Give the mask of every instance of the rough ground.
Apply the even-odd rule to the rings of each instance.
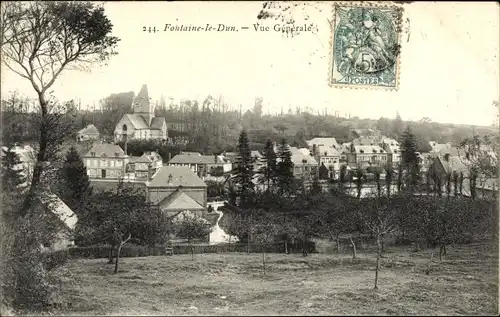
[[[262,254],[231,253],[221,254],[197,254],[193,262],[190,255],[179,255],[163,257],[126,258],[121,260],[121,272],[116,275],[112,274],[112,266],[106,264],[106,259],[74,260],[58,270],[64,279],[56,300],[62,306],[54,313],[62,315],[346,315],[409,315],[496,315],[498,311],[498,258],[496,246],[477,244],[465,246],[448,247],[448,258],[440,263],[437,255],[430,261],[431,250],[412,252],[401,249],[386,252],[380,277],[380,287],[378,291],[373,290],[374,270],[374,254],[359,254],[357,260],[352,261],[348,254],[329,255],[313,254],[305,259],[299,255],[267,254],[266,276],[262,273]]]

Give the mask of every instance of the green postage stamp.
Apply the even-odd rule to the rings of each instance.
[[[401,35],[401,28],[403,9],[397,6],[387,6],[375,4],[358,3],[335,3],[334,8],[334,19],[332,25],[332,32],[330,74],[330,85],[336,87],[348,87],[383,88],[391,90],[397,90],[399,85],[399,70],[400,64],[399,59]]]

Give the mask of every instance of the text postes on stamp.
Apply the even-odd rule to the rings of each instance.
[[[402,15],[402,8],[394,6],[362,5],[350,4],[334,4],[334,22],[332,26],[332,47],[330,75],[330,86],[366,87],[397,89],[399,84],[399,68],[400,34]]]

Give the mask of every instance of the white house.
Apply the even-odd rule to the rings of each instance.
[[[153,140],[167,140],[168,136],[167,126],[165,118],[161,117],[155,117],[154,110],[154,106],[150,101],[147,86],[143,85],[139,93],[133,102],[133,114],[125,114],[115,127],[114,136],[115,142],[134,139]]]

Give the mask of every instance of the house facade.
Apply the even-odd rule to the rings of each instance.
[[[392,164],[395,167],[399,165],[401,161],[401,151],[399,142],[391,138],[383,138],[381,142],[381,146],[388,154],[388,163]]]
[[[305,155],[299,149],[294,147],[290,147],[291,156],[291,160],[294,166],[293,169],[293,173],[296,178],[309,179],[313,178],[317,173],[319,167],[318,163],[314,157],[309,155]]]
[[[324,165],[330,172],[330,177],[333,178],[336,172],[340,171],[340,163],[341,153],[336,149],[332,147],[323,146],[319,146],[315,148],[316,152],[312,154],[316,160],[320,165]]]
[[[167,164],[170,166],[184,166],[189,168],[199,176],[204,177],[210,173],[217,173],[217,169],[223,173],[231,172],[232,166],[231,161],[223,156],[217,155],[209,156],[211,155],[202,155],[196,152],[182,152],[172,158],[171,158]]]
[[[147,86],[143,85],[139,93],[133,102],[133,114],[125,114],[116,125],[114,133],[114,138],[115,142],[129,140],[158,140],[167,141],[168,135],[168,130],[165,118],[161,117],[155,117],[154,110],[154,106],[150,101]]]
[[[90,179],[112,179],[117,180],[124,177],[126,174],[126,168],[129,162],[129,156],[122,150],[120,146],[113,144],[108,144],[104,143],[94,145],[82,158],[87,169],[87,173]]]
[[[163,166],[156,172],[146,184],[146,197],[149,202],[159,206],[162,211],[171,216],[187,210],[201,216],[205,214],[207,206],[207,186],[202,179],[197,176],[193,170],[186,166]]]
[[[347,159],[347,163],[349,167],[354,168],[366,166],[382,166],[387,164],[388,160],[388,155],[386,151],[377,145],[355,145],[351,143],[349,152],[346,153]]]
[[[100,136],[100,134],[98,130],[93,124],[89,124],[84,128],[78,131],[77,134],[77,142],[81,142],[93,140],[99,140]]]

